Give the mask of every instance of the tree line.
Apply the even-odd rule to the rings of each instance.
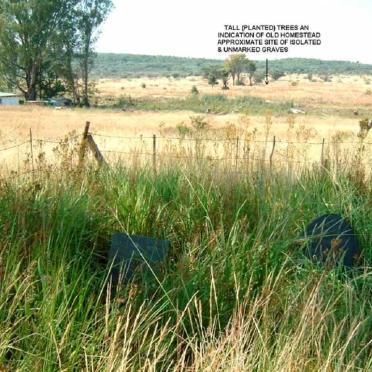
[[[0,5],[0,75],[2,83],[9,88],[17,88],[23,93],[26,100],[36,100],[40,98],[52,97],[61,93],[69,92],[73,98],[74,104],[85,106],[89,106],[89,99],[91,88],[89,77],[94,57],[94,47],[100,26],[107,17],[113,6],[112,0],[1,0]]]
[[[197,76],[204,75],[204,69],[213,65],[218,65],[223,66],[224,61],[216,59],[191,58],[166,56],[122,54],[117,54],[97,53],[94,65],[91,72],[91,76],[96,79],[103,78],[123,79],[127,78],[149,76],[161,76],[179,78],[190,76]],[[315,59],[293,58],[286,58],[278,60],[269,60],[270,73],[272,79],[278,74],[311,74],[320,76],[327,74],[333,75],[340,74],[355,74],[372,75],[372,66],[360,63],[344,61],[324,61]],[[253,76],[253,85],[265,78],[265,60],[253,60],[256,66],[256,70]]]

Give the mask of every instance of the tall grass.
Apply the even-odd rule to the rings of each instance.
[[[219,172],[204,166],[164,167],[155,175],[146,168],[126,168],[118,165],[113,168],[80,172],[63,170],[36,174],[31,178],[13,178],[0,182],[0,370],[90,370],[95,371],[128,370],[173,370],[177,371],[216,370],[226,371],[367,370],[372,368],[371,347],[372,263],[372,196],[371,179],[358,180],[350,170],[333,174],[313,169],[289,178],[287,173],[258,169],[245,175],[232,172]],[[360,267],[347,273],[323,268],[303,259],[301,251],[291,244],[311,218],[326,212],[343,213],[356,228],[363,251],[363,260]],[[107,288],[109,268],[105,258],[111,235],[115,230],[170,239],[173,245],[168,259],[153,275],[139,272],[134,282],[120,287],[114,299]]]

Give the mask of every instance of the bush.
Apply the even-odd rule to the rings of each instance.
[[[256,84],[260,84],[264,82],[265,80],[266,74],[264,72],[260,71],[256,71],[254,75],[253,74],[253,79],[255,83]]]
[[[212,86],[213,89],[214,85],[217,85],[218,83],[217,77],[215,75],[211,74],[209,75],[208,76],[208,84]]]
[[[323,74],[319,77],[325,82],[331,82],[332,80],[332,78],[330,74],[326,73]]]
[[[183,138],[188,135],[192,132],[190,128],[182,122],[182,123],[177,124],[176,129],[179,135]]]
[[[272,72],[271,75],[271,76],[274,81],[278,80],[282,77],[285,76],[285,73],[281,71],[277,70],[276,70]]]
[[[144,83],[142,83],[141,86],[144,90],[146,88],[146,84]]]
[[[199,91],[195,85],[193,87],[192,85],[191,94],[194,95],[199,95]]]
[[[196,116],[192,116],[190,117],[191,123],[195,130],[199,131],[207,129],[209,126],[208,122],[207,122],[203,116],[198,115]]]
[[[118,108],[125,109],[134,107],[136,105],[136,101],[129,95],[127,96],[120,96],[117,102],[114,106],[116,108]]]

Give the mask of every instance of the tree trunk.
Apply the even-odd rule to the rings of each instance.
[[[29,87],[26,93],[25,94],[25,99],[28,101],[36,101],[37,99],[37,93],[36,84],[35,86]]]
[[[74,72],[72,64],[73,57],[73,53],[71,49],[67,52],[67,58],[66,75],[66,79],[69,86],[70,91],[72,92],[74,105],[80,105],[80,95],[78,91],[77,84],[75,80]]]
[[[83,91],[83,102],[82,102],[85,107],[90,107],[89,98],[89,87],[88,80],[89,82],[88,71],[88,57],[87,59],[85,55],[84,58],[84,63],[83,82],[84,86]]]
[[[37,86],[39,82],[39,64],[36,60],[32,65],[30,70],[27,74],[27,80],[26,78],[27,87],[27,91],[25,94],[25,99],[28,101],[36,101],[37,97]]]
[[[241,78],[240,77],[241,74],[239,73],[237,73],[237,85],[240,85]]]
[[[82,73],[83,79],[83,98],[82,102],[85,107],[90,107],[89,96],[89,66],[90,50],[91,46],[92,28],[90,24],[88,23],[85,30],[84,46],[83,61],[83,69]]]

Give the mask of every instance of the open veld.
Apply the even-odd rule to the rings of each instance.
[[[2,175],[0,183],[0,371],[69,370],[112,371],[370,371],[372,367],[372,198],[371,159],[372,134],[363,118],[372,118],[372,97],[367,76],[332,76],[332,82],[310,81],[302,75],[291,75],[265,86],[232,87],[226,94],[218,86],[211,88],[200,77],[176,78],[135,78],[97,81],[97,107],[89,109],[60,109],[28,106],[0,107],[0,154]],[[299,237],[310,220],[325,213],[339,213],[346,217],[355,229],[362,253],[356,267],[347,271],[305,259]],[[108,289],[109,265],[106,258],[111,236],[116,231],[171,240],[171,248],[167,259],[152,272],[139,270],[132,282],[119,286],[115,298]],[[98,168],[94,160],[87,157],[82,161],[80,142],[86,120],[91,122],[92,135],[110,166]],[[190,95],[192,86],[196,86],[200,94]]]
[[[292,152],[292,160],[319,161],[323,150],[338,152],[337,157],[350,156],[359,141],[359,120],[372,116],[372,91],[368,88],[370,83],[368,76],[333,76],[330,82],[325,82],[315,76],[311,82],[303,75],[291,75],[267,85],[231,87],[226,93],[217,86],[212,89],[201,77],[175,78],[156,77],[150,78],[129,78],[125,80],[99,80],[96,85],[98,92],[96,96],[98,108],[57,110],[50,108],[24,106],[0,108],[0,148],[7,148],[28,141],[31,128],[33,138],[46,141],[37,144],[34,151],[45,152],[50,160],[54,161],[52,151],[57,143],[67,136],[75,136],[82,133],[86,120],[92,123],[91,129],[100,148],[109,157],[132,152],[148,152],[152,144],[152,135],[159,138],[157,151],[172,146],[173,156],[180,144],[176,139],[184,139],[183,147],[188,140],[202,137],[211,139],[206,156],[223,157],[224,152],[220,141],[228,140],[238,143],[238,157],[242,157],[243,148],[249,145],[251,149],[257,148],[256,143],[266,142],[267,152],[271,150],[271,142],[275,135],[277,143],[283,143],[275,148],[278,160]],[[3,169],[13,170],[21,166],[31,151],[26,148],[20,150],[17,146],[6,152],[0,152]],[[192,85],[199,89],[199,95],[191,94]],[[365,161],[372,161],[370,151],[366,151]],[[371,142],[370,136],[365,139],[366,144]],[[325,149],[320,149],[324,139]],[[292,146],[287,146],[284,142],[290,142]]]

